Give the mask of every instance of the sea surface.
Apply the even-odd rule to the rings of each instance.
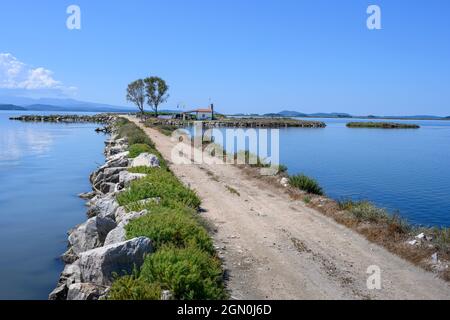
[[[306,119],[326,122],[327,127],[322,129],[292,128],[284,128],[279,131],[279,147],[280,163],[287,166],[290,174],[303,173],[316,179],[324,189],[328,196],[337,200],[351,199],[356,200],[368,200],[394,213],[398,213],[412,224],[428,226],[450,226],[450,121],[394,120],[385,121],[420,124],[421,129],[351,129],[346,127],[346,123],[356,120],[344,119]],[[226,137],[225,129],[219,129],[215,129],[215,137],[218,130]],[[246,148],[253,152],[258,151],[247,144]],[[226,139],[215,142],[219,144],[226,143]]]
[[[86,209],[84,203],[76,194],[91,190],[88,178],[89,174],[104,161],[103,151],[105,136],[94,132],[96,124],[71,124],[27,123],[9,120],[9,116],[23,114],[23,112],[0,111],[0,299],[47,299],[49,293],[54,289],[63,266],[59,257],[67,249],[67,231],[86,220]]]

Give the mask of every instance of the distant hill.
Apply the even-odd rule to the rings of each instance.
[[[25,107],[25,110],[32,111],[64,111],[65,109],[64,107],[60,107],[51,105],[37,104],[33,104],[35,105],[30,105]]]
[[[308,114],[295,111],[282,111],[278,113],[271,113],[265,114],[262,116],[273,117],[310,117],[337,118],[351,118],[352,116],[346,113],[318,113]]]
[[[286,111],[286,110],[278,113],[278,115],[285,117],[306,117],[307,115],[308,114],[298,112],[296,111]]]
[[[77,105],[65,106],[59,106],[43,104],[37,104],[25,106],[25,109],[31,111],[45,111],[66,112],[126,112],[137,111],[134,109],[124,109],[126,108],[121,109],[118,107],[107,107],[99,105],[84,104],[81,103]]]
[[[0,110],[17,110],[15,111],[22,110],[22,111],[26,110],[25,108],[20,106],[9,104],[0,104]]]
[[[366,117],[362,116],[358,117],[361,118],[380,119],[394,119],[413,120],[439,120],[444,119],[443,117],[430,115],[423,115],[403,116],[382,116],[370,115]]]
[[[335,118],[352,118],[352,115],[345,113],[314,113],[307,116],[312,117],[318,117]]]
[[[435,120],[442,119],[442,117],[430,115],[416,115],[412,116],[391,116],[391,118],[395,118],[412,119],[428,119]]]
[[[289,118],[293,117],[316,118],[348,118],[377,119],[384,120],[393,119],[416,120],[440,120],[445,119],[449,120],[450,116],[448,117],[442,117],[430,115],[424,115],[402,116],[378,116],[374,115],[362,116],[351,115],[347,113],[331,112],[333,113],[317,113],[307,114],[295,111],[283,111],[276,113],[268,113],[261,116],[268,117],[289,117]]]
[[[44,111],[67,112],[133,112],[137,110],[135,108],[118,106],[96,103],[75,100],[73,99],[65,99],[47,98],[35,99],[24,97],[0,96],[0,105],[13,105],[24,109],[11,109],[15,110]]]

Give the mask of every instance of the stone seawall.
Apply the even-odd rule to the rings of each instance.
[[[203,121],[203,126],[207,128],[219,128],[223,127],[234,128],[286,128],[290,127],[303,128],[325,128],[326,126],[325,122],[317,121],[301,120],[282,118],[247,118],[243,119],[229,119],[209,121]],[[185,127],[194,125],[195,121],[191,120],[163,119],[152,119],[152,123],[158,125],[181,127]]]
[[[55,289],[49,295],[49,300],[94,300],[105,298],[115,276],[123,274],[131,274],[135,267],[139,268],[143,263],[145,256],[153,252],[153,245],[150,239],[143,237],[127,240],[125,228],[129,222],[146,214],[146,211],[138,212],[129,212],[116,201],[116,195],[127,188],[133,180],[144,178],[145,174],[133,174],[128,171],[129,167],[140,166],[159,167],[159,161],[156,156],[149,154],[142,154],[134,159],[129,159],[128,144],[127,139],[118,137],[114,131],[115,117],[108,117],[104,123],[112,130],[112,135],[106,142],[105,153],[107,162],[90,175],[93,190],[79,196],[87,201],[87,220],[68,232],[68,251],[62,255],[65,266]]]

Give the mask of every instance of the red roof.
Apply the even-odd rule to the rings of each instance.
[[[187,111],[184,113],[191,113],[195,112],[202,113],[212,113],[212,110],[210,108],[206,109],[199,108],[201,109],[190,110],[192,111]]]

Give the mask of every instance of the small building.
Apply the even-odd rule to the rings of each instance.
[[[208,108],[204,109],[200,108],[200,109],[191,110],[183,113],[183,115],[191,115],[195,116],[197,120],[212,120],[213,116],[213,110],[212,108]]]

